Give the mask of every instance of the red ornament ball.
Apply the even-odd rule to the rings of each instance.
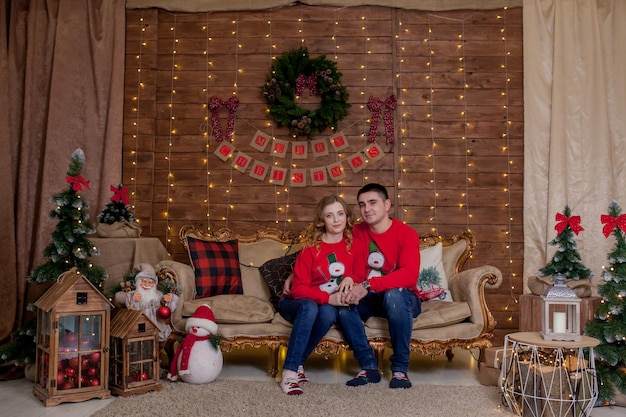
[[[165,306],[162,306],[158,308],[156,312],[157,317],[163,320],[164,320],[170,317],[171,315],[171,310],[169,307]]]
[[[99,352],[94,352],[89,355],[89,362],[92,364],[96,364],[100,362],[101,357],[101,353]]]
[[[66,380],[66,378],[64,374],[62,373],[58,373],[57,376],[57,386],[62,386],[65,384]]]

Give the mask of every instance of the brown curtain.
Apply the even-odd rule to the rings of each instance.
[[[6,194],[13,203],[2,218],[2,247],[5,260],[1,279],[0,306],[0,340],[5,339],[12,329],[26,322],[26,305],[46,290],[41,286],[27,284],[26,279],[32,268],[46,261],[42,251],[50,242],[56,222],[47,216],[52,208],[50,197],[67,186],[65,178],[72,152],[77,148],[82,148],[87,159],[82,174],[92,185],[83,195],[91,205],[90,214],[92,221],[110,199],[109,185],[119,183],[121,176],[121,154],[123,111],[123,89],[125,46],[125,0],[14,0],[3,2],[1,13],[5,18],[1,20],[3,38],[0,61],[0,102],[3,125],[9,128],[1,130],[0,174],[11,179]]]

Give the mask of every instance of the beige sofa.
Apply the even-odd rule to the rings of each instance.
[[[268,260],[280,258],[299,249],[298,236],[273,229],[263,229],[253,235],[243,236],[225,228],[216,232],[204,232],[187,225],[180,230],[179,236],[182,244],[187,248],[187,237],[215,242],[220,242],[237,240],[243,287],[243,294],[218,295],[206,298],[195,298],[195,278],[192,266],[171,260],[162,261],[157,265],[157,269],[175,278],[183,291],[178,308],[172,314],[172,325],[177,332],[184,333],[186,319],[191,316],[199,305],[207,303],[214,312],[220,333],[222,351],[229,351],[235,347],[268,347],[271,355],[271,367],[268,372],[275,376],[278,370],[278,356],[280,347],[287,345],[291,330],[291,324],[281,317],[270,300],[270,287],[258,268]],[[464,265],[471,255],[476,243],[472,233],[466,232],[448,239],[432,236],[421,237],[421,250],[441,242],[443,266],[453,301],[430,300],[422,303],[422,312],[414,321],[411,344],[411,350],[430,356],[445,354],[452,359],[450,348],[459,347],[466,349],[477,347],[482,351],[491,346],[492,332],[496,325],[485,299],[485,288],[498,288],[502,281],[502,274],[496,267],[485,265],[463,270]],[[386,319],[370,318],[365,324],[368,336],[381,364],[385,348],[390,347]],[[348,348],[337,328],[332,327],[315,351],[327,357]]]

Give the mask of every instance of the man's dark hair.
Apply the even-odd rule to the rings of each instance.
[[[370,183],[365,185],[358,191],[357,196],[357,201],[361,194],[372,191],[374,191],[378,193],[383,200],[384,201],[385,201],[389,199],[387,190],[383,185],[375,183]]]

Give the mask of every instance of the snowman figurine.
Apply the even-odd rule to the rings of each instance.
[[[342,279],[345,272],[345,265],[341,262],[337,261],[336,256],[333,252],[327,256],[329,263],[328,270],[331,278],[327,281],[319,286],[320,290],[327,292],[328,294],[332,294],[336,292]]]
[[[192,317],[187,320],[185,327],[187,333],[178,348],[171,362],[170,371],[167,376],[170,381],[176,381],[179,375],[182,381],[194,384],[203,384],[213,382],[221,371],[223,364],[223,357],[219,345],[219,338],[216,334],[218,328],[213,313],[208,305],[204,304],[196,309]]]

